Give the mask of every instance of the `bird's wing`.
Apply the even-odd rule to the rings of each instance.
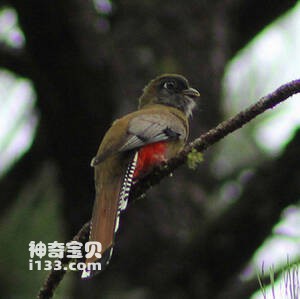
[[[96,166],[114,153],[128,151],[152,143],[160,141],[181,139],[185,141],[187,134],[187,125],[182,119],[172,113],[166,112],[160,113],[156,112],[152,113],[139,114],[135,113],[127,116],[116,121],[108,131],[103,140],[96,156],[92,159],[91,166]]]
[[[160,141],[168,140],[185,139],[187,134],[186,129],[184,125],[175,115],[171,114],[142,114],[144,115],[139,115],[133,118],[129,123],[127,131],[126,138],[123,142],[118,151],[126,151],[141,147],[142,146]]]

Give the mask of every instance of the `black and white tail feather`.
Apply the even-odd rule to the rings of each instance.
[[[116,234],[119,228],[120,218],[120,214],[125,210],[126,210],[128,203],[130,191],[133,184],[134,183],[133,178],[134,172],[136,168],[138,157],[138,150],[134,155],[133,159],[132,160],[129,164],[125,173],[123,182],[120,191],[118,207],[116,220],[115,223],[114,234]],[[112,256],[113,250],[113,246],[112,246],[109,251],[109,257],[106,263],[107,266]]]
[[[133,178],[134,172],[136,168],[137,164],[138,156],[138,151],[137,151],[134,156],[132,160],[129,164],[125,173],[123,182],[121,188],[119,198],[118,208],[117,213],[117,217],[116,219],[114,232],[116,233],[117,232],[119,227],[119,223],[120,213],[124,211],[127,207],[130,191],[133,184],[134,183]]]

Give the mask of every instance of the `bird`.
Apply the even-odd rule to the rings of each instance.
[[[96,241],[101,243],[101,258],[94,256],[87,258],[85,262],[86,266],[81,277],[85,279],[93,277],[97,272],[87,266],[100,260],[102,270],[107,266],[111,258],[116,234],[118,230],[120,221],[120,215],[127,207],[130,191],[134,184],[152,170],[156,166],[174,157],[183,149],[189,134],[189,119],[200,95],[198,91],[190,86],[188,81],[184,76],[177,74],[163,74],[151,80],[144,88],[139,100],[138,109],[114,121],[103,138],[96,155],[92,160],[91,165],[94,169],[95,187],[95,200],[91,220],[89,241]]]

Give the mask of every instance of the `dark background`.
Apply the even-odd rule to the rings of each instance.
[[[113,1],[112,11],[97,10],[93,1],[73,0],[38,1],[34,0],[0,0],[1,7],[11,6],[16,10],[27,43],[18,51],[0,48],[0,66],[31,80],[37,95],[36,112],[39,116],[38,128],[31,148],[0,181],[0,193],[2,222],[1,245],[10,244],[9,256],[2,256],[4,268],[0,268],[0,298],[33,298],[47,273],[34,273],[27,270],[28,252],[23,250],[28,250],[28,240],[60,241],[66,243],[90,217],[94,198],[93,171],[88,165],[96,151],[103,135],[115,118],[134,109],[143,86],[157,74],[175,72],[185,75],[202,96],[199,109],[195,113],[191,125],[192,139],[224,119],[221,103],[224,69],[229,60],[266,26],[295,5],[296,1],[260,1],[254,0],[190,1]],[[238,275],[278,221],[283,209],[299,199],[300,160],[299,156],[300,136],[296,134],[281,155],[251,163],[254,170],[250,178],[241,182],[239,197],[225,206],[210,198],[229,180],[236,180],[243,169],[237,169],[221,180],[212,167],[213,158],[218,152],[212,149],[205,154],[205,160],[195,172],[183,167],[170,179],[165,180],[149,192],[146,198],[131,205],[121,220],[121,226],[112,262],[106,271],[91,281],[81,281],[77,273],[68,274],[59,289],[57,298],[247,298],[260,287],[256,281],[241,282]],[[26,200],[31,202],[30,209],[24,208]]]

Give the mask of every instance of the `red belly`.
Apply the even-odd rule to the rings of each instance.
[[[149,144],[141,148],[138,153],[138,158],[137,165],[134,172],[133,178],[136,178],[150,171],[153,166],[157,165],[166,160],[165,156],[167,145],[166,141],[160,141],[162,142],[158,142],[150,144]]]

